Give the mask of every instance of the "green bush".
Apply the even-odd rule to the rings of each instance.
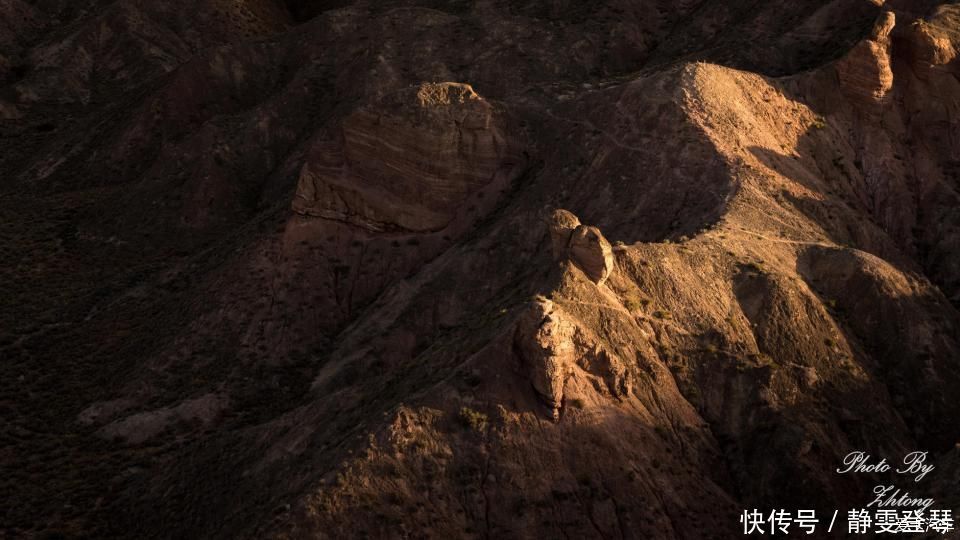
[[[488,423],[488,416],[485,414],[467,407],[462,407],[459,414],[459,418],[462,424],[466,427],[474,430],[480,432],[485,430]]]
[[[644,305],[644,301],[636,291],[629,291],[625,296],[623,303],[624,307],[629,311],[632,312],[637,310]]]

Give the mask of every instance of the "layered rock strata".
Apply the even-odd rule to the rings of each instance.
[[[398,230],[421,232],[443,229],[455,216],[458,209],[470,194],[489,183],[517,175],[523,158],[515,143],[508,138],[506,122],[495,106],[477,94],[470,85],[457,83],[426,83],[390,94],[375,102],[361,107],[346,118],[336,137],[315,144],[301,172],[293,208],[297,213],[355,224],[373,231]]]

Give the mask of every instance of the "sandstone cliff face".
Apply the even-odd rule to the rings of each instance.
[[[868,109],[884,105],[888,100],[888,95],[893,86],[893,72],[891,68],[891,34],[896,23],[896,18],[894,12],[886,12],[875,25],[868,39],[860,42],[840,61],[836,63],[835,68],[842,89],[852,102]]]
[[[837,461],[853,447],[892,457],[908,449],[927,448],[947,479],[955,476],[960,345],[960,248],[958,179],[960,9],[921,2],[598,2],[269,2],[24,2],[0,0],[0,51],[1,114],[0,276],[10,285],[0,299],[1,491],[4,533],[14,536],[305,538],[313,537],[728,538],[741,533],[735,515],[753,506],[838,508],[860,505],[878,479],[834,475]],[[923,486],[949,503],[955,483]]]
[[[957,16],[956,10],[950,6],[941,6],[928,18],[916,20],[910,27],[911,38],[909,42],[914,67],[918,75],[925,79],[933,72],[951,71],[951,65],[955,73],[956,66],[954,61],[958,53],[956,45],[958,39]]]
[[[953,255],[956,236],[951,227],[952,203],[936,204],[932,200],[956,201],[955,165],[957,158],[956,121],[950,120],[960,88],[957,84],[955,61],[951,52],[959,36],[956,32],[957,12],[954,6],[941,6],[925,17],[910,24],[898,24],[890,31],[891,15],[879,20],[873,36],[886,33],[888,38],[879,42],[872,38],[857,47],[867,47],[869,43],[885,43],[889,54],[890,35],[897,40],[894,46],[895,60],[900,65],[887,96],[899,106],[884,105],[875,99],[869,109],[863,109],[864,99],[852,98],[857,110],[870,111],[867,116],[854,118],[841,113],[845,124],[858,126],[856,138],[849,143],[855,150],[854,175],[861,174],[865,184],[855,195],[867,206],[876,222],[909,252],[918,253],[920,262],[950,297],[955,298],[956,287],[940,268],[956,266]],[[870,60],[860,56],[864,66],[873,61],[879,73],[887,70],[887,62],[881,56]],[[837,69],[843,69],[855,54],[839,63]],[[887,85],[875,83],[874,89]]]
[[[453,83],[426,83],[385,96],[374,104],[361,107],[344,119],[338,140],[321,142],[314,147],[302,171],[294,204],[295,212],[350,223],[373,230],[437,231],[449,225],[470,195],[491,183],[503,188],[521,173],[525,165],[516,140],[509,138],[504,118],[468,85]]]

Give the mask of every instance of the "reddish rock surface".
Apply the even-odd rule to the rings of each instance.
[[[960,354],[960,7],[932,2],[549,1],[48,1],[0,0],[0,311],[0,536],[123,538],[728,538],[740,535],[739,513],[746,508],[847,509],[864,505],[881,477],[834,474],[842,456],[855,449],[893,460],[908,450],[928,450],[938,476],[915,490],[957,509]]]
[[[425,83],[386,95],[371,106],[363,106],[345,118],[335,140],[319,142],[311,151],[302,171],[293,204],[294,211],[300,214],[348,223],[373,231],[389,230],[419,232],[437,231],[447,227],[470,196],[492,183],[505,188],[524,171],[525,164],[517,142],[509,139],[504,120],[498,116],[493,105],[477,94],[469,85],[458,83]]]

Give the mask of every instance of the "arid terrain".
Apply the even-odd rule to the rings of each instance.
[[[738,517],[744,509],[811,508],[826,514],[865,506],[881,476],[836,474],[844,455],[858,449],[894,461],[910,450],[927,450],[937,470],[909,490],[960,510],[960,4],[915,0],[380,0],[0,0],[0,538],[231,538],[721,539],[743,537]]]

